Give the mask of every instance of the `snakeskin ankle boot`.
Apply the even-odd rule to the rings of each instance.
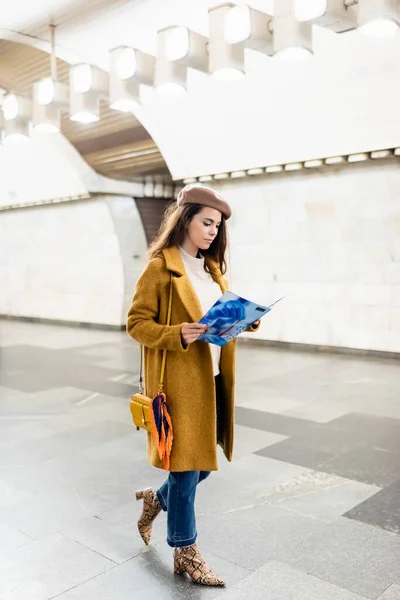
[[[202,558],[196,544],[187,547],[175,548],[174,553],[174,570],[176,574],[188,573],[193,582],[203,585],[210,586],[224,586],[225,582],[217,575],[209,567]]]
[[[161,512],[162,508],[155,491],[149,488],[136,492],[136,500],[140,500],[143,499],[143,508],[142,513],[137,523],[139,533],[141,536],[145,544],[148,545],[150,541],[152,530],[152,524],[157,515]]]

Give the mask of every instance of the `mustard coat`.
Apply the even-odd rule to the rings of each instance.
[[[128,314],[127,329],[130,336],[144,346],[144,354],[146,395],[153,397],[157,394],[160,377],[162,350],[168,349],[164,386],[173,425],[174,438],[169,469],[174,472],[194,470],[205,471],[217,470],[217,443],[221,446],[227,459],[232,460],[234,436],[234,409],[235,353],[236,339],[221,348],[220,368],[222,384],[220,438],[217,442],[217,422],[215,386],[211,353],[209,344],[199,341],[193,343],[186,348],[182,344],[180,329],[183,322],[198,322],[203,316],[201,305],[188,277],[177,246],[164,249],[161,256],[151,260],[137,282],[132,304]],[[227,280],[221,274],[215,263],[208,261],[213,279],[220,285],[221,293],[227,291]],[[151,464],[156,467],[163,468],[151,436],[148,433],[148,453]],[[173,272],[173,291],[171,325],[166,326],[170,276]]]

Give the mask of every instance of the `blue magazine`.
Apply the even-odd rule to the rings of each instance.
[[[231,292],[225,292],[221,297],[202,318],[199,323],[208,325],[207,331],[198,338],[199,340],[215,344],[219,346],[225,345],[270,311],[273,306],[283,298],[281,298],[269,306],[263,306],[252,302]]]

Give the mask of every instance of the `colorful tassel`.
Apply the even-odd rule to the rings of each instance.
[[[163,463],[165,469],[169,471],[170,465],[170,457],[172,449],[173,435],[172,423],[166,400],[166,396],[164,392],[159,392],[152,401],[149,408],[149,414],[152,427],[152,435],[157,448],[160,459]]]

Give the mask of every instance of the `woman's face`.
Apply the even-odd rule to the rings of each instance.
[[[204,250],[208,249],[218,233],[218,230],[221,224],[221,212],[215,209],[208,207],[203,207],[201,211],[194,216],[191,221],[186,232],[186,237],[185,239],[186,245],[191,245],[194,250]]]

